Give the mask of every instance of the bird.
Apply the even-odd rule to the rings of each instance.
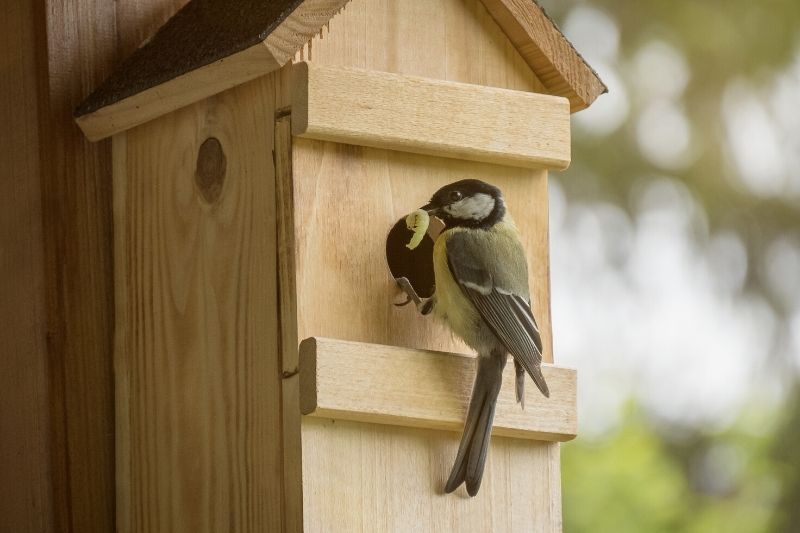
[[[478,493],[487,457],[496,403],[508,354],[512,356],[515,366],[516,400],[524,407],[524,375],[528,374],[545,397],[549,397],[549,390],[541,369],[542,355],[541,335],[531,308],[526,254],[518,232],[499,188],[477,179],[464,179],[440,188],[421,209],[441,220],[445,227],[435,241],[433,253],[435,291],[432,297],[432,312],[477,353],[477,368],[463,432],[454,465],[445,486],[445,493],[451,493],[464,483],[471,498]]]

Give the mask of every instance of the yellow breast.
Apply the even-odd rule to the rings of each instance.
[[[448,265],[446,250],[446,241],[457,232],[466,230],[457,227],[440,234],[434,245],[434,269],[436,288],[436,304],[434,308],[434,314],[445,321],[455,334],[462,338],[467,344],[475,347],[477,339],[474,339],[477,327],[481,320],[477,311],[463,293],[460,287],[453,278]]]

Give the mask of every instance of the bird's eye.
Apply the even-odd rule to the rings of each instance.
[[[462,193],[459,191],[455,190],[450,192],[449,197],[450,201],[455,202],[456,202],[462,199],[463,197]]]

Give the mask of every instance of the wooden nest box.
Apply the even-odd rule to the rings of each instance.
[[[433,319],[392,305],[400,296],[383,257],[387,231],[398,218],[425,203],[438,187],[463,178],[480,178],[502,188],[529,255],[534,311],[542,328],[546,359],[552,364],[549,289],[547,170],[565,168],[570,160],[570,113],[587,107],[606,87],[533,0],[192,0],[77,108],[76,120],[89,139],[113,137],[116,334],[117,520],[119,531],[349,532],[354,531],[559,531],[561,526],[559,444],[576,436],[576,372],[546,364],[552,397],[546,400],[530,385],[525,411],[514,403],[513,365],[507,365],[484,482],[478,497],[441,493],[457,448],[474,372],[466,349]]]

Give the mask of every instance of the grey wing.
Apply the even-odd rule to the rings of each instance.
[[[527,299],[506,287],[498,286],[495,278],[504,276],[493,276],[492,271],[503,267],[495,265],[491,268],[485,264],[487,255],[478,242],[467,234],[458,233],[447,239],[446,248],[449,268],[454,278],[480,315],[511,355],[522,365],[545,396],[549,398],[549,390],[541,371],[542,347],[540,332]]]

